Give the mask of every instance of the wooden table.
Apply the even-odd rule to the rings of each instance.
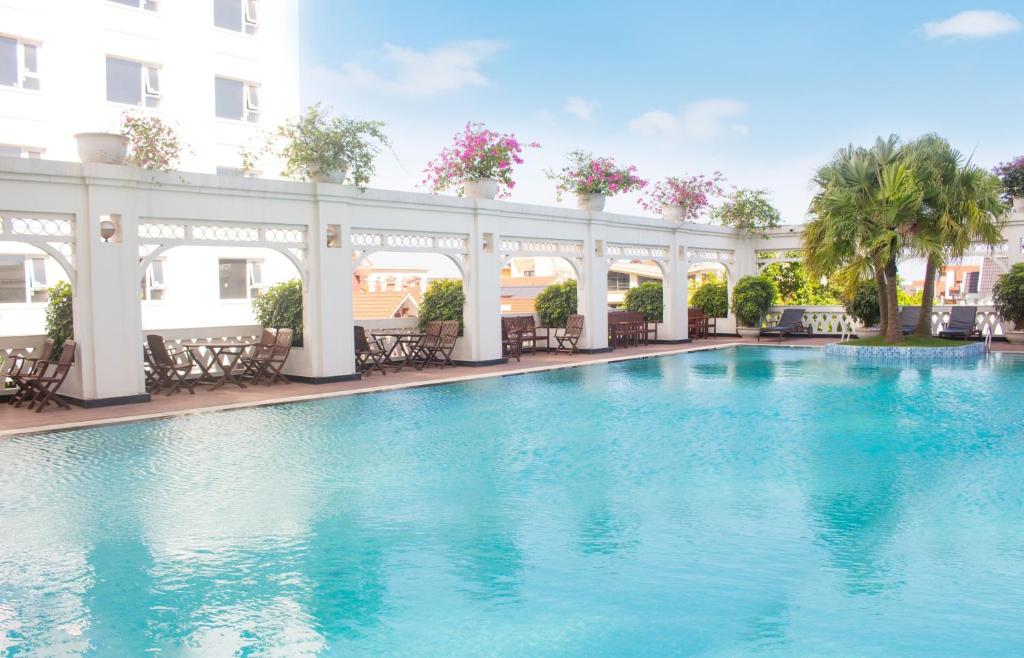
[[[211,384],[212,391],[226,384],[232,384],[244,389],[246,385],[241,381],[240,375],[234,373],[239,360],[251,344],[242,342],[213,342],[209,343],[190,343],[182,345],[188,350],[193,361],[202,372],[196,384]],[[204,357],[202,350],[207,350],[208,356]]]
[[[411,330],[389,330],[385,329],[370,332],[377,339],[384,338],[389,339],[390,343],[387,348],[386,354],[382,364],[396,368],[396,373],[408,365],[413,365],[411,360],[415,352],[415,347],[427,334]],[[401,356],[397,358],[395,352],[401,350]]]

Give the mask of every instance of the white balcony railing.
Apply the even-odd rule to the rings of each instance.
[[[816,335],[835,336],[844,336],[856,334],[856,329],[861,326],[840,306],[805,306],[804,324],[810,326]],[[983,336],[1001,337],[1005,335],[1003,321],[992,306],[977,306],[977,325]],[[948,321],[952,306],[933,306],[932,319],[932,333],[937,334]],[[775,323],[786,306],[775,306],[769,311],[767,319],[768,324]]]

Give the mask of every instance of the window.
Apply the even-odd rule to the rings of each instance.
[[[46,259],[42,257],[27,257],[20,255],[0,255],[0,303],[44,303],[48,300],[46,267]]]
[[[264,287],[262,277],[262,261],[241,259],[219,259],[219,286],[221,299],[250,299],[258,297]]]
[[[963,292],[966,294],[975,294],[979,293],[980,271],[973,271],[965,273],[963,285]]]
[[[628,291],[630,287],[630,277],[628,273],[616,272],[608,272],[607,278],[609,291]]]
[[[0,144],[0,157],[28,158],[29,159],[40,159],[45,149],[34,147],[26,147],[14,145]]]
[[[259,87],[253,84],[221,77],[215,77],[215,91],[216,117],[221,118],[254,122],[258,121],[260,111],[259,106]]]
[[[138,8],[142,8],[151,11],[156,11],[158,8],[158,0],[110,0],[108,1],[127,6]]]
[[[149,107],[158,107],[160,100],[159,68],[135,62],[107,56],[106,61],[107,101]]]
[[[142,286],[142,299],[146,300],[157,301],[163,300],[165,296],[166,287],[164,275],[164,269],[165,263],[163,259],[156,259],[148,266]]]
[[[214,23],[216,27],[248,34],[255,34],[258,27],[258,0],[214,0]]]
[[[32,90],[39,90],[40,86],[38,54],[39,46],[36,44],[26,43],[10,37],[0,37],[0,85]]]

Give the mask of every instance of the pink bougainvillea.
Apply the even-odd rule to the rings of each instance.
[[[578,150],[568,153],[569,164],[558,171],[548,170],[545,175],[556,182],[556,196],[560,202],[564,193],[614,195],[644,188],[648,183],[637,175],[637,169],[634,165],[620,166],[611,158],[595,157],[590,153]]]
[[[684,220],[695,220],[702,210],[709,206],[711,198],[723,195],[722,184],[725,180],[723,175],[716,171],[710,178],[700,174],[683,178],[669,177],[654,184],[645,196],[637,202],[648,212],[660,212],[663,206],[672,206],[682,208]]]
[[[436,158],[428,163],[421,183],[436,193],[457,186],[462,195],[461,183],[470,180],[496,179],[499,184],[498,198],[508,197],[516,185],[512,175],[514,166],[523,163],[522,154],[524,147],[513,134],[503,134],[488,129],[481,123],[468,122],[463,130],[455,135],[453,145],[442,150]],[[539,148],[540,144],[533,142],[525,144],[525,148]]]

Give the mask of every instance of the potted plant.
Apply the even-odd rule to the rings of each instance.
[[[1010,271],[1000,276],[993,288],[993,299],[995,308],[1000,317],[1004,320],[1004,332],[1008,341],[1015,344],[1024,343],[1024,263],[1018,263],[1013,265]]]
[[[725,318],[728,313],[728,297],[727,284],[724,279],[716,278],[703,282],[693,293],[690,301],[693,307],[700,309],[708,318]]]
[[[570,192],[576,195],[578,208],[586,210],[600,211],[604,208],[606,197],[641,189],[647,185],[647,181],[636,176],[637,168],[632,165],[621,167],[611,158],[596,158],[589,152],[577,150],[568,153],[569,164],[558,171],[546,170],[545,175],[556,182],[556,198],[561,201],[564,193]]]
[[[286,164],[282,175],[288,178],[318,182],[344,183],[348,181],[360,186],[368,183],[375,170],[374,161],[382,147],[390,147],[389,139],[383,131],[384,123],[380,121],[360,120],[331,116],[330,108],[323,108],[321,102],[311,106],[298,118],[288,120],[263,140],[262,145],[254,150],[242,149],[242,167],[244,172],[254,172],[260,156],[270,153],[283,160]]]
[[[747,276],[740,279],[733,288],[731,307],[738,321],[737,331],[741,337],[746,338],[758,337],[765,316],[775,299],[777,291],[774,282],[763,276]]]
[[[175,130],[169,125],[157,117],[144,115],[129,110],[122,115],[121,133],[127,138],[127,164],[147,169],[165,171],[171,170],[180,159],[182,148],[181,142]]]
[[[128,153],[128,137],[119,133],[98,131],[100,132],[84,132],[75,134],[74,136],[80,161],[84,163],[97,163],[121,165],[126,164]]]
[[[674,223],[696,220],[701,211],[709,205],[710,198],[724,194],[720,184],[725,180],[720,172],[716,172],[709,178],[699,175],[682,178],[670,177],[655,183],[647,193],[638,203],[649,212],[660,212],[663,218]]]
[[[459,186],[459,195],[477,199],[507,198],[516,185],[512,176],[513,166],[522,164],[523,145],[519,143],[514,134],[504,134],[489,130],[481,123],[468,122],[463,131],[455,135],[453,145],[442,150],[437,158],[428,162],[422,184],[426,185],[435,193]],[[525,145],[530,148],[539,148],[540,144],[533,142]]]
[[[726,198],[725,202],[720,206],[711,210],[711,217],[724,226],[730,226],[738,229],[748,235],[762,235],[765,230],[777,227],[781,224],[781,217],[779,212],[768,199],[768,190],[754,189],[734,189]]]
[[[1014,211],[1020,213],[1024,213],[1024,154],[1009,162],[999,164],[993,171],[1001,180],[1005,193],[1006,200],[1012,203]]]
[[[877,284],[873,281],[866,281],[858,284],[852,296],[844,300],[844,308],[851,317],[863,325],[856,329],[857,338],[873,338],[880,335],[880,329],[877,325],[880,319],[880,311]]]

